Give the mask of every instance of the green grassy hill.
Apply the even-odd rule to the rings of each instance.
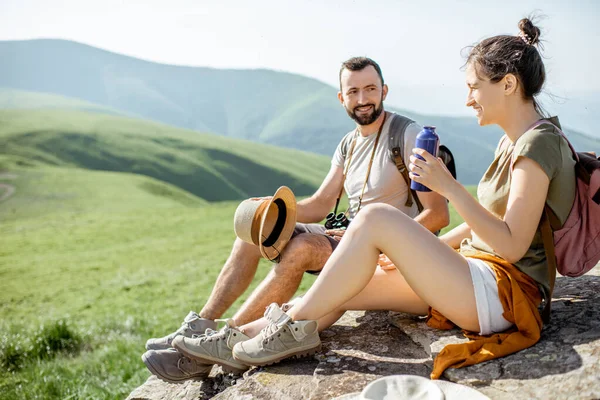
[[[9,170],[17,166],[51,166],[131,173],[148,176],[171,184],[208,201],[230,200],[270,194],[280,185],[287,185],[299,196],[311,194],[316,190],[329,168],[330,162],[328,157],[272,146],[193,132],[147,121],[104,114],[59,110],[0,110],[0,168]]]
[[[181,205],[189,207],[199,207],[209,203],[175,186],[144,176],[126,173],[92,171],[76,168],[41,167],[39,168],[14,168],[8,173],[0,173],[0,182],[15,189],[12,195],[0,203],[0,221],[44,217],[51,214],[67,211],[77,213],[93,210],[105,212],[125,212],[143,207],[165,208]]]
[[[112,108],[96,104],[86,101],[55,94],[37,92],[4,88],[0,88],[0,109],[58,109],[88,111],[118,115],[125,115],[125,113]]]

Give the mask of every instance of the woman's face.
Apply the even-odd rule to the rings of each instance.
[[[495,124],[502,120],[505,113],[505,102],[506,98],[504,88],[503,80],[496,83],[492,82],[481,74],[477,75],[476,66],[472,63],[468,63],[466,70],[466,82],[469,91],[466,103],[466,107],[471,107],[476,111],[476,115],[480,126]]]

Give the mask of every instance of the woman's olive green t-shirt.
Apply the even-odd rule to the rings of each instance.
[[[511,181],[511,172],[512,162],[516,163],[519,157],[526,157],[536,162],[544,171],[550,180],[546,203],[556,215],[563,225],[567,218],[574,202],[576,181],[575,177],[574,160],[569,145],[559,132],[553,125],[548,123],[540,125],[527,131],[513,143],[506,135],[502,137],[495,152],[495,158],[479,183],[477,193],[479,201],[484,207],[499,218],[503,219],[506,211]],[[538,282],[546,299],[549,292],[548,266],[539,226],[529,248],[523,257],[514,264],[518,269]],[[461,245],[461,251],[476,250],[492,254],[499,257],[492,248],[472,231],[472,239],[465,239]],[[560,128],[559,122],[557,117],[546,119]]]

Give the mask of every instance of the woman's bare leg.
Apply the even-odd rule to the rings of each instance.
[[[398,270],[391,270],[387,271],[377,268],[374,274],[366,287],[356,296],[342,306],[321,318],[318,321],[320,331],[326,329],[338,320],[347,310],[384,310],[406,312],[418,315],[425,315],[428,309],[428,305],[416,295]],[[268,323],[265,317],[242,326],[240,330],[250,337],[256,336]]]
[[[365,288],[357,295],[336,310],[326,315],[318,320],[319,331],[326,329],[337,321],[346,311],[353,310],[380,310],[404,312],[419,315],[426,315],[429,307],[412,289],[398,270],[391,270],[387,271],[377,268],[373,276]]]
[[[380,251],[386,254],[396,266],[414,293],[427,304],[437,309],[462,328],[475,331],[479,329],[474,292],[469,268],[466,259],[441,241],[423,227],[401,212],[389,205],[378,204],[365,207],[355,218],[338,247],[327,262],[319,277],[304,297],[287,313],[295,320],[318,320],[335,311],[339,311],[342,306],[356,296],[366,287],[373,276]]]

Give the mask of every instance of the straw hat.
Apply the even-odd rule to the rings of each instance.
[[[296,222],[296,202],[294,194],[288,187],[282,186],[275,193],[272,198],[262,199],[249,199],[241,202],[235,213],[234,220],[234,229],[237,236],[244,241],[258,246],[262,255],[268,260],[277,261],[281,253],[293,234]]]
[[[421,376],[407,375],[394,375],[381,378],[371,382],[360,392],[348,394],[334,399],[335,400],[389,400],[393,399],[416,400],[489,400],[489,398],[476,390],[470,387],[446,381],[436,380],[430,380]]]

